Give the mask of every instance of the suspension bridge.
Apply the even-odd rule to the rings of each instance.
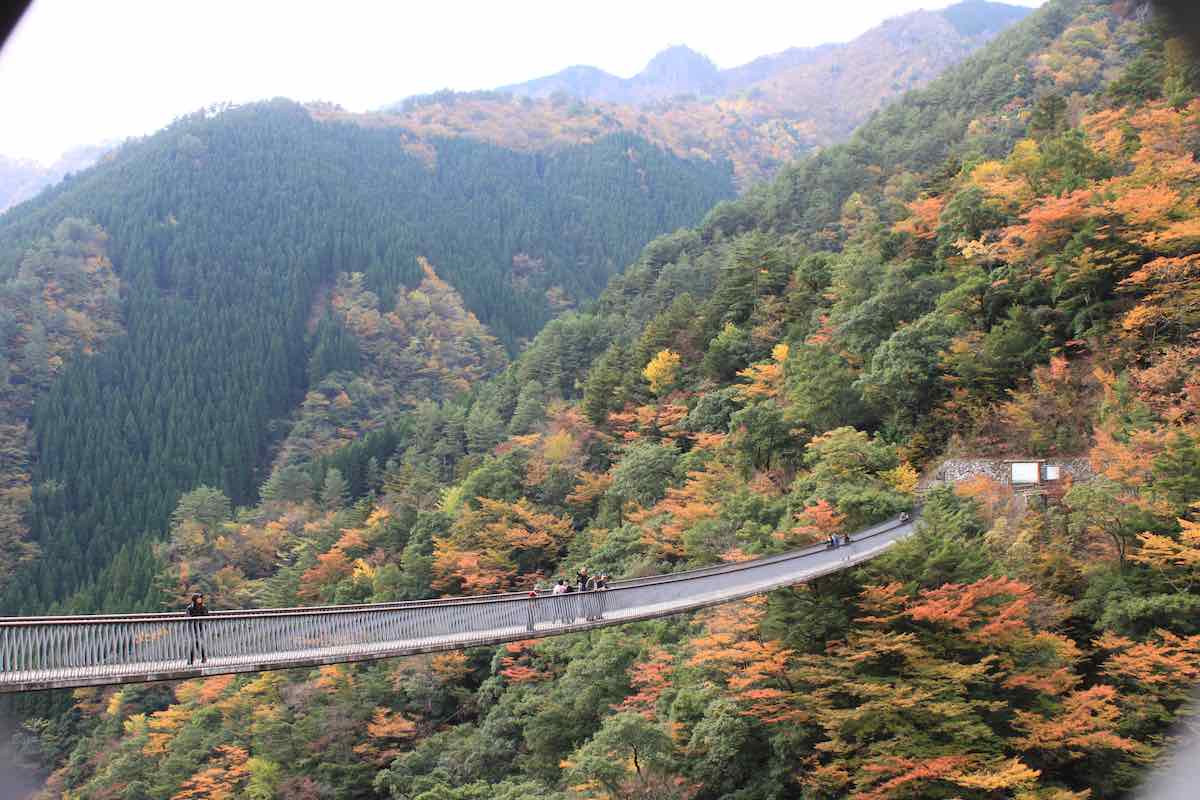
[[[914,522],[902,516],[852,534],[852,543],[831,550],[823,545],[748,561],[615,582],[608,590],[532,597],[525,593],[378,604],[214,612],[205,617],[188,617],[180,613],[0,618],[0,693],[182,679],[236,673],[373,660],[552,636],[671,615],[745,598],[849,568],[876,557],[913,532]]]

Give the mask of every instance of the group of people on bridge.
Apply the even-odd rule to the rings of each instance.
[[[608,574],[590,574],[586,564],[578,570],[573,584],[560,577],[548,594],[561,599],[554,603],[554,615],[553,622],[572,623],[582,614],[586,621],[603,620],[604,610],[604,592],[608,590],[610,578]],[[527,629],[531,631],[535,628],[534,604],[530,603],[528,614]],[[528,597],[534,599],[544,595],[545,591],[536,587],[529,592]],[[577,600],[566,596],[577,593],[588,595]]]

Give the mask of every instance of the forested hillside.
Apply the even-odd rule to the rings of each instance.
[[[324,306],[340,275],[356,275],[387,315],[406,289],[429,279],[417,259],[424,257],[459,300],[414,315],[476,320],[489,328],[478,352],[481,376],[504,366],[492,336],[514,350],[563,307],[588,300],[652,236],[694,221],[732,190],[727,164],[683,160],[627,133],[559,151],[521,153],[467,140],[427,140],[417,152],[395,132],[316,122],[298,105],[281,101],[194,114],[0,217],[0,274],[20,282],[23,268],[65,217],[95,225],[120,286],[119,321],[125,332],[88,357],[72,358],[38,393],[30,430],[33,463],[28,540],[14,547],[40,550],[42,556],[3,588],[0,607],[8,611],[46,609],[59,602],[81,609],[146,607],[155,566],[145,536],[162,533],[181,492],[203,482],[218,487],[239,505],[254,502],[293,410],[328,372],[353,366],[326,345],[330,326],[309,328],[331,312]],[[42,374],[63,354],[39,346],[36,325],[32,334],[10,329],[7,353],[22,374]],[[457,370],[462,364],[419,349],[410,354],[432,372]],[[426,384],[423,399],[440,399],[462,386]],[[82,333],[73,340],[80,350],[92,349]]]
[[[719,70],[706,58],[684,47],[673,47],[656,56],[642,73],[626,81],[588,67],[573,67],[557,75],[489,92],[461,93],[444,92],[409,99],[377,114],[350,114],[331,107],[313,107],[316,118],[353,121],[366,126],[398,127],[417,136],[449,136],[479,139],[518,148],[573,144],[621,131],[633,131],[685,157],[727,159],[733,163],[740,188],[746,189],[776,174],[779,169],[812,149],[843,141],[878,109],[912,89],[923,86],[1029,12],[1027,8],[970,0],[937,12],[918,11],[891,19],[846,44],[832,44],[806,50],[793,49],[731,69]]]
[[[1200,69],[1180,41],[1140,21],[1136,4],[1054,0],[967,63],[873,120],[848,143],[794,166],[770,186],[714,210],[699,227],[655,239],[592,307],[554,319],[507,369],[465,398],[429,404],[311,465],[307,492],[236,510],[218,489],[196,485],[175,508],[161,579],[170,596],[204,587],[219,606],[376,601],[527,587],[587,566],[623,577],[781,551],[912,508],[920,474],[947,454],[1084,456],[1097,474],[1030,501],[985,478],[926,494],[919,534],[868,566],[710,612],[573,636],[380,663],[77,692],[69,715],[30,723],[18,743],[52,773],[44,796],[151,798],[251,797],[470,800],[498,798],[926,798],[1078,800],[1123,796],[1155,758],[1200,671],[1200,515],[1200,317],[1196,316],[1200,253]]]

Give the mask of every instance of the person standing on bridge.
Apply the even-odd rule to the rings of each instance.
[[[528,595],[529,600],[527,608],[527,631],[531,632],[535,630],[535,614],[534,610],[538,593],[536,586],[529,591]]]
[[[556,611],[555,623],[562,622],[567,622],[566,602],[564,596],[567,590],[566,580],[560,578],[555,585],[552,591],[552,595],[560,598],[555,601],[555,613]]]
[[[608,584],[610,579],[609,574],[601,574],[596,586],[597,594],[596,598],[597,615],[596,619],[603,619],[605,611],[605,594],[609,588]]]
[[[197,651],[199,652],[201,663],[206,663],[206,654],[204,646],[204,637],[203,626],[200,620],[193,619],[189,624],[191,631],[191,646],[189,652],[188,664],[192,666]],[[188,617],[200,617],[209,615],[209,610],[204,601],[204,596],[201,592],[191,595],[191,601],[184,611]]]
[[[593,575],[586,581],[586,590],[589,594],[585,601],[587,609],[586,621],[591,621],[599,618],[599,597],[596,593],[600,585],[600,575]]]

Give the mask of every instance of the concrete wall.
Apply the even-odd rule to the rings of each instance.
[[[918,486],[922,489],[928,489],[941,484],[961,482],[983,475],[1005,485],[1009,484],[1011,471],[1010,462],[1023,460],[1034,461],[1041,461],[1047,465],[1058,465],[1064,478],[1070,476],[1074,481],[1089,480],[1095,477],[1087,458],[1007,459],[961,458],[945,459],[936,469],[924,475]]]

